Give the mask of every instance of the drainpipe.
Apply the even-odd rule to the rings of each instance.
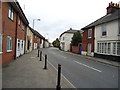
[[[17,45],[17,34],[18,22],[18,13],[17,11],[16,17],[16,21],[15,34],[15,48],[14,59],[16,59],[16,55]]]
[[[27,34],[26,36],[27,32],[27,24],[26,27],[24,38],[25,42],[24,43],[24,53],[25,55],[26,48],[26,44]]]

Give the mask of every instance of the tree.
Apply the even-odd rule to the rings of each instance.
[[[82,42],[82,37],[80,31],[76,31],[78,32],[75,32],[72,38],[72,41],[71,42],[73,46],[78,46],[78,44]]]
[[[59,48],[60,46],[60,42],[58,38],[55,40],[54,40],[52,44],[54,45],[52,46]]]

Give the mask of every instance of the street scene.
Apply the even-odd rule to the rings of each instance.
[[[62,74],[63,74],[62,78],[61,87],[64,88],[109,88],[117,88],[118,86],[118,68],[110,65],[98,62],[97,63],[97,58],[95,61],[90,58],[89,59],[81,56],[79,55],[75,55],[71,53],[68,53],[64,52],[52,47],[52,48],[43,49],[42,51],[43,53],[42,57],[42,61],[38,61],[40,60],[37,55],[37,50],[34,51],[29,54],[22,56],[18,59],[11,63],[7,66],[3,68],[3,88],[21,88],[19,87],[28,88],[55,88],[57,84],[57,65],[60,64],[61,64],[62,68]],[[43,69],[44,67],[44,55],[47,54],[48,58],[48,63],[47,70]]]
[[[13,89],[34,89],[32,90],[38,89],[65,90],[63,89],[74,90],[108,90],[120,90],[120,0],[106,0],[102,1],[92,0],[86,0],[82,1],[78,0],[35,0],[0,0],[0,87],[2,90]]]

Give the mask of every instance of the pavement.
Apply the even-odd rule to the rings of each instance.
[[[4,67],[3,66],[2,73],[2,87],[5,88],[56,88],[57,82],[57,68],[56,68],[49,62],[48,61],[47,67],[48,67],[47,69],[43,69],[44,67],[44,58],[42,58],[42,61],[39,61],[39,57],[37,57],[37,50],[35,50],[30,53],[24,55],[18,58],[9,64]],[[69,82],[70,81],[66,79],[64,75],[61,75],[61,88],[76,88]]]
[[[66,53],[78,56],[86,58],[89,60],[91,60],[102,63],[110,65],[117,67],[120,67],[120,63],[115,61],[108,60],[100,58],[89,56],[81,55],[70,52],[66,52]],[[63,50],[62,52],[64,52]]]

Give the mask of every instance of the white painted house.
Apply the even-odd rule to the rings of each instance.
[[[92,23],[85,27],[87,27],[87,28],[91,27],[95,27],[94,40],[94,55],[95,57],[99,57],[102,58],[116,61],[120,61],[120,9],[119,4],[116,4],[111,2],[107,8],[107,14],[99,19]]]
[[[70,30],[68,30],[62,33],[59,38],[60,42],[60,49],[64,51],[70,51],[70,46],[73,35],[75,32],[79,31],[81,30],[73,30],[71,27]]]

